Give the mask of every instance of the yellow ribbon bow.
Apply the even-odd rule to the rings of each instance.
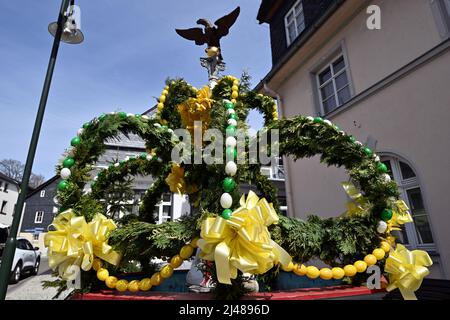
[[[195,184],[187,185],[187,184],[184,178],[185,173],[184,168],[177,164],[173,164],[172,168],[170,173],[165,180],[166,183],[169,187],[171,192],[176,193],[180,195],[185,193],[190,194],[194,193],[198,191],[198,186]]]
[[[397,288],[399,289],[402,295],[405,300],[417,300],[414,292],[418,290],[420,287],[424,278],[429,274],[428,266],[432,266],[433,262],[427,252],[419,250],[410,251],[402,245],[398,244],[395,251],[391,252],[386,261],[385,270],[389,275],[389,286],[387,287],[387,291],[391,291]]]
[[[280,262],[283,266],[287,266],[291,261],[291,257],[287,252],[271,239],[270,234],[267,227],[272,224],[277,223],[279,219],[272,205],[268,203],[266,199],[261,199],[251,190],[246,200],[244,194],[240,200],[241,207],[235,211],[230,219],[226,220],[221,217],[213,218],[208,218],[202,223],[201,238],[198,243],[201,250],[200,257],[206,260],[215,261],[218,281],[225,284],[231,284],[231,279],[237,278],[237,269],[244,273],[262,274],[271,269],[275,263]]]
[[[177,108],[180,114],[181,120],[183,124],[190,133],[192,138],[194,137],[195,122],[201,122],[202,126],[202,132],[204,132],[208,127],[211,120],[211,114],[212,105],[214,101],[210,98],[211,94],[209,87],[205,85],[205,87],[198,91],[197,92],[197,96],[194,98],[190,98],[186,101],[180,104]]]
[[[352,200],[347,202],[347,211],[342,215],[347,216],[364,216],[369,214],[369,210],[371,206],[367,200],[360,192],[353,183],[349,182],[341,182],[342,186],[347,194]]]
[[[120,254],[112,250],[112,247],[107,244],[107,237],[110,231],[114,230],[117,227],[113,221],[98,213],[91,222],[87,223],[83,216],[76,216],[71,209],[62,213],[55,218],[52,225],[57,231],[49,231],[44,238],[45,245],[48,249],[49,266],[54,270],[57,268],[58,272],[62,279],[69,280],[74,280],[76,277],[80,268],[86,271],[90,270],[95,256],[113,265],[117,265],[120,260]]]

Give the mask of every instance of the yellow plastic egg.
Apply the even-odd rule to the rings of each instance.
[[[180,254],[181,258],[186,259],[190,258],[192,256],[193,252],[193,247],[189,245],[184,245],[180,251]]]
[[[118,291],[122,292],[126,291],[128,288],[128,281],[126,280],[120,280],[118,281],[117,282],[115,287]]]
[[[163,103],[166,101],[166,96],[165,95],[161,95],[159,99],[160,102]]]
[[[138,280],[134,280],[130,282],[129,282],[128,286],[128,290],[131,292],[138,292],[139,290],[139,282]]]
[[[217,55],[218,55],[219,51],[219,48],[215,47],[210,47],[205,50],[208,56],[209,57],[213,57]]]
[[[377,259],[374,255],[370,254],[368,255],[366,255],[364,259],[364,262],[369,266],[375,265],[377,263]]]
[[[235,99],[238,97],[238,92],[234,91],[233,91],[231,96],[234,100]]]
[[[320,271],[320,278],[324,280],[328,280],[332,279],[333,275],[331,270],[328,268],[322,268]]]
[[[356,276],[357,271],[356,267],[353,265],[346,265],[344,268],[345,276],[350,277],[354,276],[355,274]]]
[[[354,265],[358,273],[362,273],[366,271],[367,267],[367,266],[366,262],[362,261],[363,260],[359,260],[355,262]]]
[[[235,99],[231,99],[231,102],[234,104],[236,104],[237,100]]]
[[[161,267],[160,273],[161,277],[165,279],[170,278],[173,274],[173,267],[169,264],[167,265],[165,265],[162,269]]]
[[[391,247],[389,243],[385,241],[383,241],[382,243],[381,241],[381,245],[380,248],[387,253],[390,252]]]
[[[176,255],[172,257],[170,261],[170,264],[174,269],[179,267],[181,266],[183,262],[183,257],[182,259],[180,255]]]
[[[375,256],[377,260],[382,260],[385,256],[386,252],[382,249],[378,248],[373,251],[373,255]]]
[[[342,268],[336,267],[334,268],[332,268],[331,272],[332,270],[333,279],[337,279],[337,280],[341,279],[345,276],[345,272]]]
[[[232,91],[234,91],[238,92],[239,89],[237,85],[233,85],[232,87]]]
[[[198,246],[198,240],[201,240],[197,237],[195,238],[191,241],[190,246],[194,247],[192,248],[197,248]]]
[[[100,281],[104,281],[109,277],[109,273],[107,269],[101,268],[97,271],[97,277]]]
[[[148,291],[152,288],[151,279],[147,278],[143,278],[139,283],[139,290],[144,291]]]
[[[116,287],[116,282],[117,284],[118,280],[117,278],[113,276],[109,276],[105,281],[105,283],[108,288],[113,289]]]
[[[164,104],[162,103],[158,103],[157,105],[157,109],[160,111],[164,108]]]
[[[296,265],[294,269],[293,270],[295,274],[301,276],[305,276],[307,273],[307,267],[305,265],[301,264],[300,265]]]
[[[317,267],[313,266],[308,266],[306,269],[306,273],[307,277],[311,279],[315,279],[319,277],[320,273],[319,269]]]
[[[168,90],[164,89],[162,92],[162,95],[166,95],[165,96],[168,94]]]
[[[293,271],[296,266],[295,265],[291,260],[287,266],[283,266],[282,264],[281,269],[286,272],[290,272]]]
[[[151,285],[153,286],[157,286],[161,284],[163,280],[163,279],[160,274],[161,273],[156,273],[152,275],[151,280]]]
[[[97,259],[94,259],[92,266],[92,268],[96,271],[98,271],[102,266],[102,262],[101,260],[96,258]]]

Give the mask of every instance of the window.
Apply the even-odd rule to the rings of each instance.
[[[288,12],[285,17],[285,27],[288,47],[305,29],[305,23],[303,9],[302,0],[298,0],[294,5]]]
[[[27,245],[24,239],[19,239],[18,238],[17,243],[16,245],[17,249],[25,250],[29,249],[27,247]]]
[[[1,209],[0,210],[0,214],[2,214],[6,215],[6,211],[5,213],[6,209],[7,201],[2,201]]]
[[[416,174],[412,167],[404,161],[395,157],[386,157],[381,160],[388,168],[388,172],[392,179],[397,182],[400,191],[401,197],[409,207],[414,223],[405,224],[402,229],[402,231],[398,231],[394,234],[397,238],[398,242],[405,244],[413,249],[420,248],[431,250],[435,250],[434,242],[429,222],[428,215],[425,207],[421,190]]]
[[[37,223],[41,223],[43,222],[44,212],[45,211],[37,211],[35,215],[35,221],[33,222]]]
[[[38,241],[39,239],[39,233],[33,233],[33,241]]]
[[[317,80],[322,114],[326,114],[334,110],[345,103],[350,100],[351,96],[350,83],[345,60],[343,55],[341,55],[335,60],[329,64],[317,74]]]
[[[9,184],[5,182],[3,190],[3,192],[7,192],[8,188],[9,185],[7,185]]]
[[[161,200],[159,204],[154,207],[156,207],[156,211],[158,214],[158,224],[173,220],[172,219],[172,194],[170,193],[166,193],[162,195]]]
[[[40,193],[40,197],[42,198],[45,197],[45,190],[42,190]]]

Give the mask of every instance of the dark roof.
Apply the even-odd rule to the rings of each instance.
[[[152,115],[157,107],[156,105],[152,107],[146,111],[141,114],[145,115]]]
[[[288,49],[278,61],[272,68],[269,72],[258,84],[254,89],[256,92],[262,89],[265,83],[269,82],[273,77],[292,57],[295,53],[307,43],[310,38],[314,36],[317,31],[337,10],[346,0],[333,0],[326,10],[323,11],[320,15],[315,18],[315,22],[307,27],[300,36],[296,38],[294,42],[290,45]],[[259,19],[259,15],[264,5],[268,6],[269,4],[264,3],[270,3],[276,8],[271,11],[275,11],[278,7],[277,0],[262,0],[260,11],[258,14],[258,21]],[[268,14],[266,10],[270,10],[265,7],[264,12]],[[273,15],[273,12],[269,13]]]
[[[17,181],[11,178],[0,172],[0,179],[4,180],[10,183],[14,184],[18,186],[20,186],[20,182]]]
[[[45,182],[35,189],[29,191],[27,195],[27,199],[28,198],[38,192],[52,183],[60,179],[60,176],[56,175],[55,176]]]
[[[261,3],[257,16],[257,20],[258,20],[260,24],[269,22],[273,15],[281,4],[282,4],[283,0],[262,0]]]

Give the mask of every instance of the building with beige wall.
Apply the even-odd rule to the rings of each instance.
[[[450,0],[305,0],[269,1],[263,0],[258,15],[259,22],[270,24],[271,43],[273,55],[273,68],[260,83],[257,89],[278,99],[281,114],[285,117],[301,115],[322,116],[376,150],[388,166],[392,177],[398,183],[402,197],[410,207],[415,223],[408,225],[398,238],[411,249],[421,248],[428,251],[435,262],[430,277],[450,279],[450,199],[447,195],[450,185],[450,42]],[[285,160],[289,216],[304,218],[310,213],[326,216],[338,216],[344,212],[347,199],[340,183],[349,180],[345,170],[323,166],[318,157],[294,162],[290,159]],[[380,22],[379,29],[370,29],[368,22]]]

